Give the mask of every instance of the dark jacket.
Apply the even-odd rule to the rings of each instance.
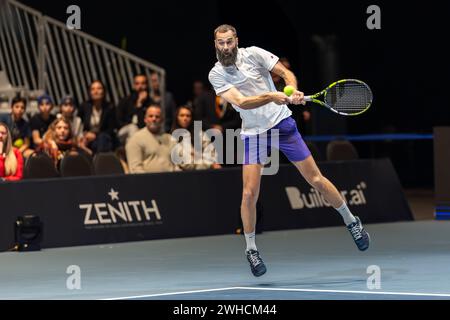
[[[117,119],[118,129],[132,122],[132,119],[135,114],[137,115],[138,122],[137,124],[139,128],[143,128],[145,125],[144,120],[145,116],[145,112],[148,106],[153,102],[149,94],[146,100],[142,104],[140,108],[135,107],[138,96],[138,92],[133,91],[133,93],[126,97],[122,99],[119,103],[117,107]]]
[[[110,102],[104,101],[102,105],[102,112],[100,122],[100,132],[104,132],[107,133],[113,137],[115,134],[115,129],[117,128],[116,113],[114,106]],[[83,120],[84,131],[90,131],[91,129],[90,121],[92,113],[93,108],[93,104],[90,100],[81,104],[78,111],[78,116]]]
[[[239,114],[233,107],[230,103],[227,103],[226,110],[220,119],[216,113],[216,96],[214,92],[209,90],[198,97],[194,102],[194,120],[202,120],[203,130],[211,129],[212,125],[217,124],[222,126],[224,130],[229,129],[236,129],[241,127],[241,119]]]

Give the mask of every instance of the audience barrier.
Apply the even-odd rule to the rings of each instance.
[[[14,245],[14,223],[18,217],[29,214],[39,216],[43,223],[42,247],[45,248],[170,238],[228,234],[233,234],[240,223],[240,204],[242,188],[242,172],[240,167],[217,170],[131,175],[102,176],[33,180],[0,184],[0,198],[2,205],[0,217],[0,248],[5,251]],[[354,214],[360,216],[363,222],[370,223],[401,221],[413,219],[394,168],[388,159],[341,161],[318,163],[321,170],[342,192]],[[309,186],[292,165],[281,165],[277,174],[263,177],[260,196],[261,229],[265,231],[299,228],[310,228],[343,225],[339,214],[329,206],[321,196]]]

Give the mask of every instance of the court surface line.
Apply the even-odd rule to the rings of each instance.
[[[186,291],[176,292],[153,294],[144,295],[132,296],[123,297],[111,298],[99,299],[102,300],[114,300],[133,299],[138,298],[153,297],[164,296],[177,295],[195,293],[203,293],[208,292],[223,291],[241,289],[237,287],[229,287],[227,288],[206,289],[198,290]]]
[[[375,291],[332,290],[320,289],[306,289],[284,288],[271,288],[249,287],[229,287],[225,288],[206,289],[187,291],[165,293],[142,295],[100,299],[103,300],[120,300],[142,298],[159,297],[164,296],[177,295],[197,293],[204,293],[221,291],[240,290],[248,290],[271,291],[299,292],[322,293],[331,293],[360,294],[385,295],[397,295],[412,296],[435,297],[450,297],[450,293],[430,293],[408,292],[397,292]]]

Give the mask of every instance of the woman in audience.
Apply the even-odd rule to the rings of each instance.
[[[187,106],[181,106],[176,110],[171,132],[173,134],[176,129],[184,129],[184,133],[180,134],[183,138],[182,142],[178,141],[172,151],[172,159],[175,155],[178,159],[187,159],[182,163],[178,165],[184,170],[196,170],[213,168],[214,169],[218,169],[222,167],[217,160],[217,154],[213,144],[207,134],[200,129],[198,132],[194,132],[193,111],[191,107]],[[195,134],[198,134],[197,140],[201,143],[201,150],[195,150],[194,146]],[[190,157],[186,154],[190,153]]]
[[[77,145],[76,139],[74,138],[72,133],[71,124],[66,118],[60,117],[53,122],[49,127],[48,131],[44,135],[42,143],[37,147],[36,152],[44,152],[48,154],[53,160],[57,169],[59,168],[59,164],[63,157],[67,154],[77,154],[80,152],[80,148]]]
[[[0,122],[0,181],[16,181],[22,179],[23,173],[23,158],[21,152],[17,148],[13,147],[12,139],[10,131],[8,127],[5,123]]]
[[[106,100],[105,88],[102,82],[98,80],[94,80],[89,87],[90,99],[80,106],[78,115],[82,119],[84,128],[84,138],[87,146],[93,153],[113,151],[116,142],[115,136],[116,122],[116,114],[114,106]]]

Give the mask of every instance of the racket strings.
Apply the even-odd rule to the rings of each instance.
[[[365,84],[356,82],[343,82],[337,84],[329,89],[326,94],[324,100],[329,106],[337,111],[350,114],[354,114],[362,111],[366,109],[372,103],[373,96],[371,91]]]

